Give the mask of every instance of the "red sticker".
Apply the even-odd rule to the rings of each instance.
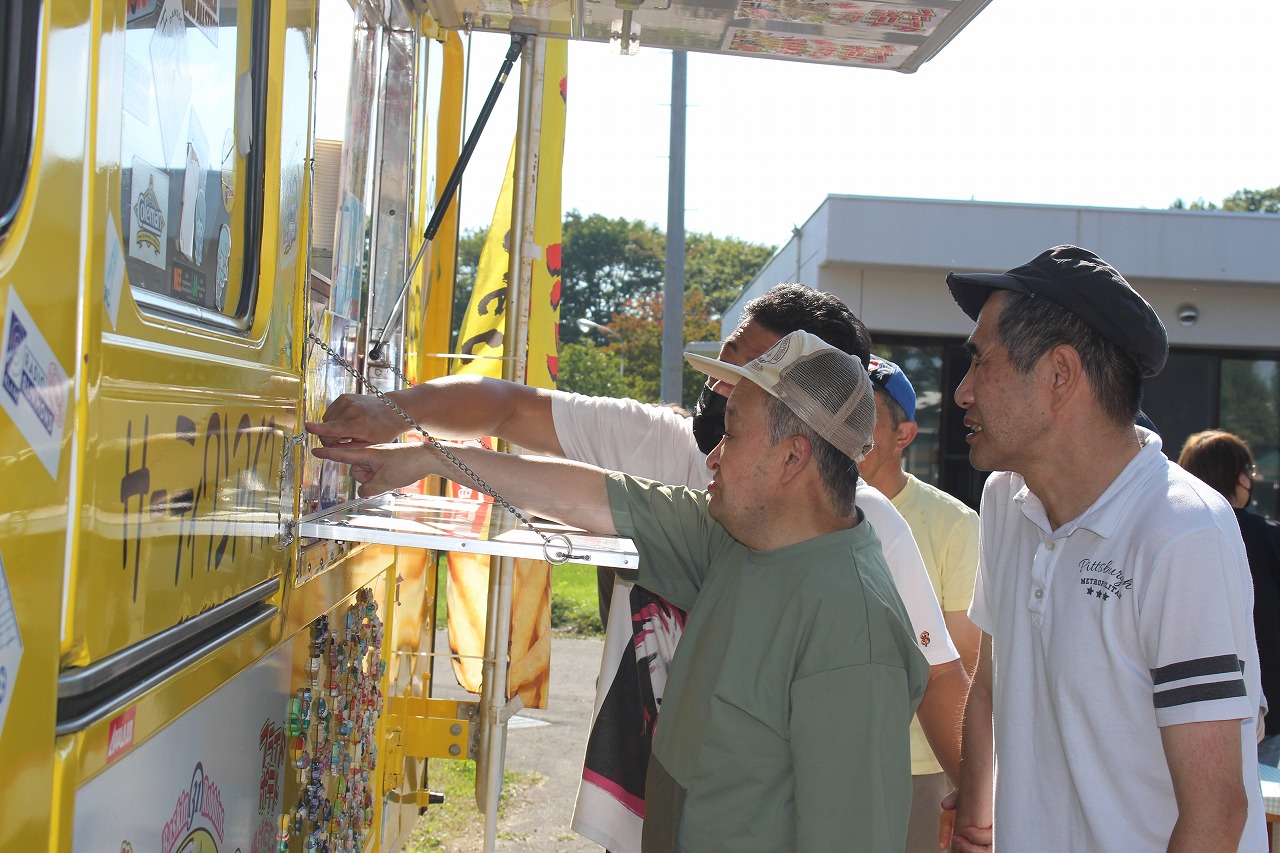
[[[134,724],[136,708],[131,708],[110,722],[106,762],[110,763],[133,746],[134,734]]]

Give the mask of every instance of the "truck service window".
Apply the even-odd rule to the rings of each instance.
[[[262,213],[266,67],[269,3],[225,2],[217,3],[132,2],[127,13],[121,141],[121,224],[128,276],[136,302],[147,312],[181,317],[201,324],[243,330],[250,320],[257,280]]]

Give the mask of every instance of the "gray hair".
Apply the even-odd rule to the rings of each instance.
[[[1093,329],[1075,313],[1047,299],[1035,298],[1013,291],[1006,291],[995,333],[996,339],[1007,351],[1011,366],[1021,374],[1029,374],[1043,355],[1055,346],[1065,344],[1074,348],[1080,356],[1084,372],[1092,384],[1095,397],[1103,410],[1116,424],[1130,425],[1134,423],[1141,404],[1142,379],[1141,370],[1136,359]]]
[[[786,404],[771,395],[765,394],[766,414],[770,440],[772,446],[792,435],[799,435],[808,439],[824,490],[836,510],[849,517],[855,514],[855,493],[858,474],[856,464],[845,453],[834,446],[801,420]]]

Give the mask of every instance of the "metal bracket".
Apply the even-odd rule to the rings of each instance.
[[[506,725],[510,719],[524,709],[525,705],[521,696],[517,695],[500,707],[495,708],[493,714],[494,722],[500,725]]]
[[[388,767],[401,767],[404,758],[474,759],[479,752],[478,702],[412,697],[388,697],[386,707],[386,736]],[[396,787],[388,784],[387,790]]]
[[[524,17],[513,17],[509,22],[508,27],[508,31],[514,35],[518,34],[530,37],[539,37],[542,33],[542,25],[537,19]]]
[[[276,549],[283,551],[295,541],[297,522],[295,500],[295,491],[297,479],[297,472],[300,467],[299,450],[305,446],[306,434],[302,433],[287,437],[283,448],[280,468],[279,485],[280,494],[278,499]],[[289,511],[286,515],[286,507]]]

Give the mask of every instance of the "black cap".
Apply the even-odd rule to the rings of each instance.
[[[1136,292],[1116,269],[1088,250],[1073,245],[1061,245],[1048,250],[1027,263],[1001,274],[948,274],[947,284],[954,299],[970,318],[976,320],[993,289],[1011,290],[1033,297],[1044,297],[1077,315],[1094,330],[1134,358],[1144,377],[1154,376],[1163,368],[1168,354],[1167,332],[1155,310]]]

